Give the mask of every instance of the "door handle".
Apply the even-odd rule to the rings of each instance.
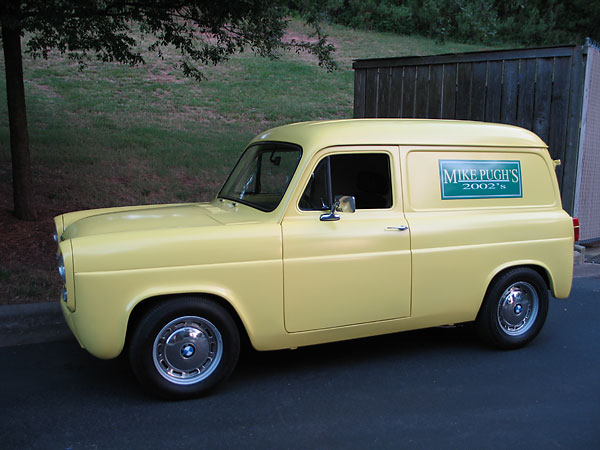
[[[408,230],[408,226],[388,226],[384,229],[387,231],[403,231]]]

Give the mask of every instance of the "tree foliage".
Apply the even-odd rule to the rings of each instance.
[[[519,45],[529,45],[582,43],[587,36],[600,41],[600,5],[586,0],[329,0],[325,7],[328,19],[351,27],[407,34],[418,34],[440,40],[450,39],[463,42],[491,44],[512,43]]]
[[[27,50],[34,56],[46,57],[53,48],[83,64],[92,57],[108,62],[113,61],[134,65],[144,62],[142,49],[161,54],[161,50],[168,46],[176,47],[181,56],[180,66],[186,75],[201,78],[201,64],[219,64],[235,53],[250,50],[262,56],[277,58],[282,51],[307,51],[317,56],[321,65],[329,69],[335,67],[331,56],[334,49],[323,34],[316,17],[307,6],[298,11],[313,28],[313,34],[305,41],[283,39],[290,11],[286,2],[267,0],[229,0],[225,1],[203,0],[33,0],[21,2],[11,0],[2,11],[2,24],[28,33]]]

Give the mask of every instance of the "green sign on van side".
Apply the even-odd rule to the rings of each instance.
[[[442,200],[459,199],[498,198],[522,198],[522,188],[521,169],[519,161],[475,160],[439,160],[441,190]]]

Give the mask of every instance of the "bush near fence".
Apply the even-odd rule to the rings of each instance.
[[[402,34],[416,34],[443,40],[448,39],[471,43],[497,44],[504,43],[527,45],[561,44],[581,42],[588,36],[600,40],[600,9],[592,2],[580,0],[383,0],[329,0],[321,7],[327,20],[354,28],[390,32]]]

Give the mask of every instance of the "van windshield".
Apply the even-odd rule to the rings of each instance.
[[[285,143],[260,143],[249,146],[245,151],[231,173],[217,197],[242,203],[266,212],[273,211],[279,204],[293,176],[303,152],[299,146]]]

